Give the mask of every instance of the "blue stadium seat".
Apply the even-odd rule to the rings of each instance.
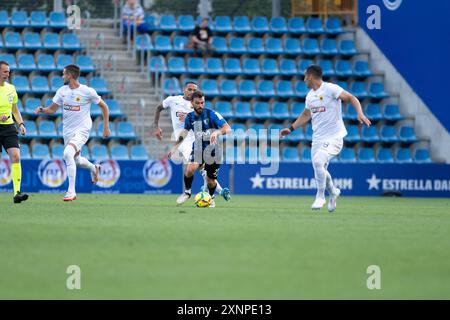
[[[319,60],[318,63],[321,66],[324,78],[325,77],[330,77],[335,75],[335,70],[334,72],[333,64],[331,60]]]
[[[54,159],[63,159],[64,151],[64,145],[60,143],[54,143],[51,148],[51,152],[53,160]]]
[[[306,31],[305,22],[303,17],[290,17],[288,21],[288,29],[290,33],[297,34],[301,34],[306,33]]]
[[[18,67],[17,65],[15,56],[12,54],[0,54],[0,60],[5,61],[9,64],[10,68],[11,71],[17,69]]]
[[[50,158],[50,152],[48,146],[44,144],[39,143],[35,143],[32,147],[32,158],[35,159],[45,159]]]
[[[379,148],[377,151],[377,161],[381,163],[393,163],[394,161],[394,159],[391,150],[388,148]]]
[[[279,74],[280,72],[278,68],[278,65],[277,60],[269,58],[264,58],[261,63],[261,72],[266,76],[275,76]]]
[[[342,25],[341,19],[337,17],[329,17],[326,22],[326,32],[329,34],[339,34],[344,32]]]
[[[7,31],[4,36],[4,45],[6,49],[19,49],[23,47],[23,45],[21,37],[19,33],[17,32],[15,32]]]
[[[371,83],[369,86],[369,96],[372,98],[379,99],[383,99],[388,97],[387,93],[384,90],[384,84],[380,82],[374,82],[376,83]]]
[[[105,79],[101,77],[92,77],[91,81],[90,82],[90,86],[96,90],[99,95],[106,94],[110,93],[109,92],[107,85],[107,83]]]
[[[66,50],[81,50],[82,48],[80,42],[80,41],[77,35],[72,33],[64,33],[62,39],[62,48]]]
[[[144,145],[132,145],[130,149],[130,156],[131,160],[147,160],[149,157],[148,153]]]
[[[140,51],[140,50],[149,51],[153,49],[153,47],[150,36],[148,34],[144,34],[142,35],[137,35],[135,41],[135,50]]]
[[[301,44],[299,39],[291,38],[285,38],[284,41],[284,50],[285,54],[292,55],[299,55],[302,53]]]
[[[0,10],[0,28],[7,27],[11,26],[10,25],[10,21],[8,13],[6,10]]]
[[[254,58],[247,58],[243,60],[243,73],[247,75],[257,75],[261,74],[260,63],[259,65],[259,60]]]
[[[11,13],[11,24],[13,27],[17,27],[24,28],[29,26],[29,20],[28,15],[26,11],[16,11]]]
[[[175,56],[168,58],[168,72],[171,73],[179,74],[186,73],[186,70],[184,58],[180,57],[173,57]]]
[[[298,74],[297,67],[294,59],[281,59],[280,62],[280,74],[284,76],[293,76]]]
[[[246,132],[247,129],[245,125],[241,123],[235,123],[231,124],[232,133],[224,137],[228,140],[228,139],[232,140],[236,140],[239,142],[245,140],[247,135]]]
[[[266,102],[258,101],[253,104],[253,113],[255,118],[262,119],[266,119],[271,117],[271,113],[270,111],[269,104]]]
[[[161,35],[157,35],[154,40],[154,50],[158,52],[168,52],[173,51],[173,49],[170,38],[169,36]]]
[[[223,79],[225,80],[221,80],[220,85],[220,93],[222,96],[229,97],[234,97],[238,95],[238,92],[236,82],[235,80]]]
[[[357,119],[357,113],[355,108],[349,104],[348,104],[345,109],[346,111],[344,117],[346,119],[356,121]]]
[[[414,128],[409,126],[403,126],[400,128],[399,135],[400,141],[409,143],[413,143],[417,141],[417,139]]]
[[[390,105],[385,105],[384,108],[383,114],[385,119],[392,121],[396,121],[404,119],[403,118],[403,117],[400,113],[399,107],[398,105],[388,104]]]
[[[356,162],[356,157],[355,150],[352,148],[348,148],[344,147],[341,152],[339,157],[340,162],[347,163],[352,163]]]
[[[251,54],[264,54],[266,51],[264,46],[263,39],[261,38],[249,37],[247,43],[248,52]]]
[[[56,70],[56,66],[54,60],[53,55],[47,54],[39,54],[38,57],[37,65],[37,69],[40,71],[49,72],[54,71]]]
[[[395,155],[396,153],[395,159],[396,157],[396,162],[401,163],[408,163],[412,162],[411,152],[409,148],[397,148]]]
[[[178,18],[178,30],[182,32],[191,32],[193,31],[195,27],[195,23],[194,19],[192,15],[180,15]]]
[[[277,95],[281,97],[286,98],[294,97],[295,95],[293,90],[291,81],[287,80],[278,80],[276,86],[276,91]]]
[[[147,14],[146,14],[144,18],[145,23],[147,24],[148,30],[152,32],[157,30],[157,17],[153,15]]]
[[[330,39],[326,38],[321,41],[321,52],[326,55],[336,55],[339,53],[337,49],[337,44],[335,39]]]
[[[178,29],[176,19],[174,15],[161,15],[160,17],[159,24],[159,28],[161,31],[165,31],[170,32],[179,30]]]
[[[229,52],[235,54],[245,54],[247,51],[246,45],[245,43],[245,39],[241,37],[231,37],[229,41]]]
[[[157,56],[152,56],[150,59],[150,71],[152,72],[156,72],[163,73],[167,71],[167,68],[165,60],[163,56],[161,55]]]
[[[396,142],[399,140],[397,134],[397,128],[396,130],[395,126],[387,125],[383,125],[380,130],[380,137],[383,142],[392,143],[392,142]]]
[[[163,93],[166,95],[173,95],[182,94],[182,90],[178,79],[176,78],[165,78],[163,84]]]
[[[362,77],[369,77],[373,75],[374,74],[370,71],[368,61],[359,60],[354,63],[354,65],[353,72],[355,76]]]
[[[254,141],[259,139],[257,138],[262,138],[264,134],[265,133],[261,130],[266,130],[265,126],[262,124],[252,124],[249,126],[248,133],[248,140],[250,141]]]
[[[349,91],[349,86],[347,81],[336,81],[336,84],[340,86],[342,88],[347,91]]]
[[[92,118],[94,118],[102,115],[102,113],[99,105],[97,104],[91,104],[90,113]]]
[[[347,135],[344,139],[347,141],[352,142],[356,142],[361,141],[361,136],[359,132],[359,127],[356,125],[348,125],[346,129],[347,129],[348,134]]]
[[[430,157],[429,152],[427,149],[416,149],[414,152],[414,162],[421,163],[431,163],[432,161]]]
[[[188,36],[176,35],[173,40],[173,51],[180,53],[192,53],[195,51],[191,48],[187,48],[187,46],[189,42],[189,38]]]
[[[274,102],[272,105],[272,114],[275,119],[284,120],[288,119],[290,118],[289,107],[288,109],[288,104],[284,102]],[[291,82],[289,81],[288,81],[289,83]]]
[[[308,123],[305,128],[305,136],[306,140],[311,141],[312,141],[313,132],[311,123]]]
[[[48,32],[44,34],[43,39],[43,47],[48,50],[57,50],[61,48],[59,36],[57,33],[49,32]]]
[[[304,111],[305,107],[305,103],[301,102],[293,102],[291,105],[291,110],[290,114],[291,114],[290,118],[293,119],[297,119],[298,116]]]
[[[245,119],[252,118],[253,116],[249,102],[237,101],[235,104],[235,116],[236,118]]]
[[[359,148],[358,151],[358,161],[362,163],[374,163],[375,161],[375,157],[373,148],[369,148],[365,147],[363,148]]]
[[[261,80],[257,82],[257,86],[258,96],[267,98],[276,96],[274,87],[273,82],[272,80]]]
[[[335,67],[336,71],[336,75],[342,77],[349,77],[353,75],[353,73],[351,68],[351,64],[349,60],[337,60],[336,63]]]
[[[317,39],[307,38],[303,41],[303,53],[307,55],[319,55],[320,53],[320,51]]]
[[[50,88],[48,82],[48,78],[43,76],[33,76],[31,80],[31,88],[32,92],[39,94],[51,93],[50,92]]]
[[[61,137],[63,137],[63,121],[59,121],[61,122],[58,122],[57,127],[58,136]],[[89,136],[92,138],[96,136],[98,135],[96,133],[95,136],[93,135]],[[95,129],[95,127],[93,124],[92,128]],[[92,133],[92,130],[91,131]]]
[[[376,142],[380,141],[380,138],[376,126],[372,126],[368,127],[364,126],[362,128],[361,136],[363,141],[368,142]]]
[[[227,75],[237,75],[242,74],[242,70],[240,62],[240,60],[236,58],[225,58],[224,63],[224,70]]]
[[[247,33],[251,32],[251,27],[249,19],[247,16],[235,16],[233,20],[234,31],[240,33]]]
[[[212,46],[215,52],[219,53],[220,54],[228,53],[229,51],[226,38],[222,37],[214,36],[212,42]]]
[[[87,78],[83,76],[80,76],[78,79],[78,81],[79,83],[84,85],[88,85]]]
[[[14,76],[12,79],[12,84],[15,86],[17,93],[21,94],[30,93],[31,91],[29,84],[28,78],[24,76]]]
[[[34,32],[25,32],[24,35],[24,47],[27,49],[32,49],[37,50],[42,48],[43,47],[40,36],[38,33]]]
[[[282,39],[278,38],[273,38],[269,37],[265,39],[265,42],[266,50],[268,54],[276,55],[283,54],[284,50],[283,49],[282,43]]]
[[[215,110],[225,118],[225,119],[232,118],[234,115],[232,108],[231,102],[227,101],[217,101],[215,106]],[[233,80],[229,80],[227,81],[231,81],[235,82]]]
[[[298,80],[300,81],[296,81],[295,86],[295,93],[300,97],[304,98],[308,94],[309,90],[306,85],[304,81]]]
[[[292,142],[297,143],[306,139],[303,129],[303,127],[299,127],[288,135],[285,139],[288,141]]]
[[[23,114],[30,115],[34,115],[35,113],[36,108],[42,105],[41,102],[41,100],[37,98],[27,98],[25,101],[24,107]]]
[[[110,138],[115,138],[119,135],[117,135],[116,127],[112,124],[110,122],[110,129],[111,135],[110,133]],[[101,137],[103,133],[103,130],[104,126],[103,122],[99,122],[97,127],[97,131],[98,137]],[[121,133],[120,137],[127,138],[133,138],[131,137],[126,137],[122,135],[125,133]]]
[[[268,126],[267,131],[268,129],[268,135],[270,139],[276,138],[274,139],[279,139],[280,133],[280,131],[285,127],[281,124],[276,123],[272,123]]]
[[[22,160],[26,160],[31,159],[31,156],[28,144],[22,143],[20,145],[20,159]],[[5,153],[5,150],[4,151]]]
[[[272,17],[270,21],[270,29],[272,33],[279,34],[283,34],[288,33],[288,30],[286,20],[284,17]]]
[[[118,144],[111,146],[111,158],[115,160],[129,160],[130,158],[127,147],[124,145],[116,145]]]
[[[90,56],[84,55],[78,55],[76,58],[76,63],[80,68],[82,73],[83,72],[93,72],[95,71],[95,67],[92,60]]]
[[[216,16],[215,21],[215,31],[218,33],[228,33],[233,31],[233,28],[231,20],[229,16]]]
[[[253,16],[251,23],[252,31],[256,33],[263,34],[265,34],[269,32],[269,23],[267,17],[263,16],[255,16],[254,18]]]
[[[48,26],[48,24],[46,14],[44,11],[32,11],[30,17],[30,24],[32,27],[39,28],[43,28]]]
[[[366,116],[372,121],[377,121],[382,119],[383,117],[383,116],[381,112],[381,108],[380,104],[368,104],[365,109]]]
[[[295,147],[285,147],[283,150],[282,154],[282,158],[284,162],[299,162],[300,160],[298,149]]]
[[[57,134],[55,126],[55,124],[53,121],[45,120],[41,120],[39,123],[39,136],[42,138],[57,138]]]
[[[224,73],[224,69],[222,65],[222,59],[218,58],[207,58],[206,67],[206,72],[207,74],[216,75],[220,75]]]
[[[27,72],[35,71],[37,68],[36,64],[34,60],[34,56],[30,54],[19,54],[18,57],[17,62],[18,60],[18,70],[23,71],[29,71]]]
[[[241,80],[239,84],[239,94],[240,96],[249,97],[253,97],[257,95],[255,82],[252,80]]]
[[[308,33],[315,34],[321,34],[325,32],[324,28],[323,27],[323,23],[322,19],[313,17],[308,17],[306,22],[306,26]]]
[[[67,26],[67,24],[65,14],[64,12],[51,12],[49,16],[49,26],[53,28],[66,28]]]
[[[200,86],[205,94],[207,95],[205,96],[215,96],[219,95],[219,91],[217,81],[213,79],[203,79],[201,84],[200,85]]]
[[[123,114],[121,107],[118,101],[113,99],[104,99],[105,103],[107,104],[109,108],[110,116],[122,116]]]
[[[187,72],[191,74],[203,74],[205,73],[205,69],[204,65],[203,60],[202,58],[194,57],[189,57],[187,61]]]
[[[50,91],[52,92],[56,92],[60,87],[64,85],[64,82],[62,77],[58,76],[55,76],[51,78],[50,83]]]
[[[359,81],[355,81],[352,83],[351,90],[352,94],[356,96],[356,97],[360,99],[365,98],[369,95],[368,94],[366,90],[366,86],[365,82]]]
[[[25,138],[30,138],[30,139],[38,137],[38,133],[37,129],[36,124],[34,121],[30,120],[24,120],[24,124],[26,128],[27,132]]]
[[[105,145],[97,144],[95,144],[91,149],[91,155],[92,159],[96,160],[100,160],[109,159],[109,156],[107,148]]]
[[[311,148],[307,147],[303,147],[301,153],[301,161],[304,162],[311,162]]]
[[[352,40],[341,40],[339,44],[339,52],[343,55],[354,55],[358,53],[356,49],[355,42]]]

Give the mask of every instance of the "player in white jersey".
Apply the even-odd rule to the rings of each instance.
[[[165,109],[170,109],[173,129],[173,140],[177,141],[180,134],[184,129],[186,115],[194,110],[191,101],[190,97],[192,93],[198,90],[197,84],[193,82],[186,82],[183,92],[183,95],[171,96],[167,97],[161,104],[157,106],[154,119],[155,136],[160,140],[162,140],[162,131],[159,127],[159,123],[160,113]],[[194,134],[191,130],[178,149],[181,152],[184,163],[188,163],[191,155],[194,140],[195,140]],[[230,200],[231,198],[230,192],[228,188],[222,188],[218,182],[217,183],[216,192],[223,196],[226,201]],[[183,203],[189,198],[183,193],[177,200],[178,205]],[[207,190],[206,172],[203,168],[201,171],[204,181],[203,190]],[[185,190],[185,192],[191,193],[191,190]]]
[[[305,71],[305,76],[304,81],[310,90],[306,97],[305,109],[296,120],[289,128],[284,128],[280,133],[281,137],[288,135],[297,128],[304,125],[311,119],[313,132],[312,143],[312,160],[317,188],[316,198],[311,207],[314,211],[322,208],[325,203],[325,188],[330,196],[328,204],[328,211],[333,212],[336,208],[336,202],[337,198],[340,194],[340,190],[333,185],[332,177],[327,169],[330,160],[335,156],[339,154],[343,146],[343,139],[347,134],[342,118],[342,114],[341,101],[350,102],[357,112],[358,120],[368,126],[372,124],[364,114],[359,100],[354,96],[336,84],[329,83],[322,80],[322,70],[320,66],[316,65],[311,65]]]
[[[51,114],[55,113],[59,106],[63,106],[63,133],[65,149],[64,150],[64,159],[66,164],[69,183],[68,190],[63,199],[65,201],[72,201],[76,199],[75,183],[76,175],[76,165],[90,170],[93,184],[97,183],[100,169],[100,166],[92,164],[89,160],[80,155],[81,148],[87,142],[92,125],[90,113],[91,103],[98,104],[102,111],[104,128],[103,129],[103,138],[108,138],[110,134],[109,123],[109,109],[107,105],[101,98],[94,89],[79,83],[78,79],[80,75],[80,68],[75,65],[69,65],[64,68],[63,73],[64,86],[58,89],[53,99],[53,103],[49,107],[45,108],[41,106],[35,109],[36,114]]]

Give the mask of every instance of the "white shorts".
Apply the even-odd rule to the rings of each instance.
[[[76,152],[80,151],[83,146],[84,145],[85,145],[89,138],[89,132],[79,131],[81,132],[76,132],[66,135],[64,135],[64,143],[65,147],[70,143],[76,146]]]
[[[335,156],[337,156],[341,151],[343,147],[343,138],[335,138],[325,141],[313,141],[311,151],[312,155],[312,159],[314,159],[314,155],[320,150],[321,150],[325,151],[328,156],[328,162]]]
[[[191,152],[192,154],[193,139],[185,139],[178,148],[178,152],[177,152],[173,155],[172,159],[177,162],[188,163],[190,158]]]

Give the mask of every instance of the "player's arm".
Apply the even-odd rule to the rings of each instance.
[[[103,138],[105,139],[109,137],[110,136],[109,117],[109,108],[107,104],[102,100],[100,100],[100,102],[98,104],[102,112],[103,118]]]
[[[163,137],[161,128],[159,128],[159,120],[162,110],[164,110],[162,103],[156,107],[156,109],[154,117],[154,121],[153,126],[154,130],[153,134],[158,138],[156,139],[162,140],[162,136]]]
[[[302,113],[299,116],[292,124],[289,128],[285,128],[280,131],[280,136],[283,137],[289,134],[296,129],[306,124],[311,118],[311,113],[309,109],[304,109]]]
[[[221,128],[213,132],[210,137],[210,142],[211,144],[215,144],[217,141],[218,136],[223,135],[225,135],[231,132],[231,128],[228,123],[224,123]]]
[[[356,110],[358,119],[362,125],[362,123],[367,124],[368,128],[371,124],[370,120],[365,116],[362,110],[362,107],[359,100],[353,95],[345,90],[340,94],[339,99],[340,99],[345,102],[351,104]]]
[[[180,133],[178,139],[168,154],[168,158],[170,159],[171,157],[176,151],[182,142],[183,142],[187,135],[189,131],[185,129],[183,129]]]
[[[42,106],[40,106],[35,109],[35,112],[38,116],[40,113],[47,114],[54,114],[57,110],[59,107],[59,105],[53,102],[51,105],[45,108]]]
[[[26,129],[24,125],[22,116],[18,107],[17,104],[13,104],[12,107],[12,113],[15,120],[19,125],[19,129],[22,135],[25,135],[26,133]]]

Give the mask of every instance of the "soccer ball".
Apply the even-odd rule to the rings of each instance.
[[[209,207],[211,203],[212,199],[209,193],[205,192],[202,191],[195,195],[194,200],[195,205],[198,207]]]

